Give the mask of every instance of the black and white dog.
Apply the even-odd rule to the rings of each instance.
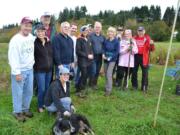
[[[55,122],[52,128],[52,134],[55,135],[75,135],[79,134],[86,135],[95,135],[91,128],[91,124],[90,126],[89,122],[86,117],[79,114],[73,114],[69,117],[63,118],[58,118]]]

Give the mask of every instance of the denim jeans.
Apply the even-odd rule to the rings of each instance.
[[[75,84],[76,86],[79,82],[80,78],[80,69],[77,65],[74,70],[75,72],[75,79],[74,77]]]
[[[97,78],[98,78],[100,70],[101,70],[102,62],[102,54],[98,54],[100,55],[95,55],[95,57],[92,64],[92,68],[91,75],[92,73],[94,77]]]
[[[61,98],[60,101],[62,105],[65,109],[66,110],[70,112],[71,112],[71,106],[70,108],[71,102],[71,98],[69,97],[63,97],[65,98]],[[52,112],[56,112],[57,110],[56,106],[55,106],[53,102],[51,105],[46,107],[47,111]]]
[[[22,78],[22,80],[20,81],[16,81],[16,77],[15,75],[11,75],[12,94],[13,106],[13,112],[16,113],[20,113],[29,111],[30,105],[32,99],[33,93],[33,70],[29,70],[27,71],[23,71],[21,72]]]
[[[42,108],[44,104],[44,97],[47,90],[50,84],[52,75],[52,72],[51,71],[47,73],[45,72],[35,72],[35,79],[37,83],[38,89],[38,108]]]

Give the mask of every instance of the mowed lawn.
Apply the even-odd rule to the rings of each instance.
[[[160,87],[163,71],[163,66],[153,65],[149,71],[149,90],[147,95],[143,94],[140,90],[136,91],[129,90],[127,91],[121,91],[113,87],[113,94],[109,97],[104,97],[104,80],[105,80],[103,76],[100,78],[98,91],[90,91],[88,97],[84,99],[77,98],[74,94],[74,87],[72,86],[72,94],[73,101],[78,113],[85,115],[89,120],[96,134],[97,135],[180,135],[180,96],[175,96],[175,83],[170,77],[166,77],[161,101],[157,124],[157,127],[154,128],[152,125]],[[28,120],[24,123],[19,122],[15,120],[11,114],[12,112],[12,102],[10,82],[10,70],[8,65],[7,56],[7,51],[8,45],[4,43],[0,43],[0,135],[51,135],[51,128],[55,119],[55,116],[49,116],[46,111],[40,115],[37,111],[37,100],[34,96],[31,106],[31,110],[34,114],[33,118]],[[167,43],[158,43],[156,48],[160,49],[159,45],[167,48]],[[176,43],[174,49],[177,47],[180,48],[180,43]],[[141,74],[139,71],[139,75]]]

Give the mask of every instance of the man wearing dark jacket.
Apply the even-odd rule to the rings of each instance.
[[[105,37],[101,34],[102,26],[100,22],[95,22],[94,27],[94,31],[91,35],[90,33],[89,39],[92,45],[94,56],[92,67],[92,69],[93,79],[90,78],[90,86],[92,85],[93,88],[97,89],[97,85],[99,73],[101,68],[102,62],[102,47],[105,40]]]
[[[54,55],[54,59],[56,71],[55,70],[56,74],[56,78],[58,78],[59,72],[59,68],[63,66],[63,65],[69,68],[69,70],[71,66],[73,69],[74,65],[73,63],[74,61],[74,53],[73,40],[68,36],[70,27],[70,24],[68,22],[64,22],[62,23],[61,24],[61,32],[53,38],[52,42]]]
[[[70,96],[70,91],[69,74],[69,69],[66,69],[68,68],[62,66],[60,70],[59,79],[57,79],[53,82],[52,83],[49,88],[46,94],[45,99],[45,103],[46,109],[50,112],[57,112],[59,114],[66,116],[71,116],[69,115],[75,111],[74,105],[73,107],[72,102]]]
[[[83,96],[85,95],[82,95],[85,89],[88,75],[89,67],[91,66],[93,58],[93,54],[92,47],[87,37],[88,33],[88,27],[86,26],[82,26],[80,30],[81,33],[81,37],[77,39],[76,49],[76,53],[78,58],[77,57],[78,61],[78,66],[80,69],[81,74],[80,79],[79,83],[78,81],[77,90],[77,95],[81,97],[81,95]]]

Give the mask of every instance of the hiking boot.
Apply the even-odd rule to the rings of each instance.
[[[17,120],[21,122],[25,122],[26,120],[22,113],[13,113],[13,115]]]
[[[23,112],[23,114],[25,117],[32,118],[33,117],[33,113],[29,111],[27,112]]]
[[[81,98],[85,98],[86,96],[86,95],[80,92],[77,92],[76,95],[77,96]]]

